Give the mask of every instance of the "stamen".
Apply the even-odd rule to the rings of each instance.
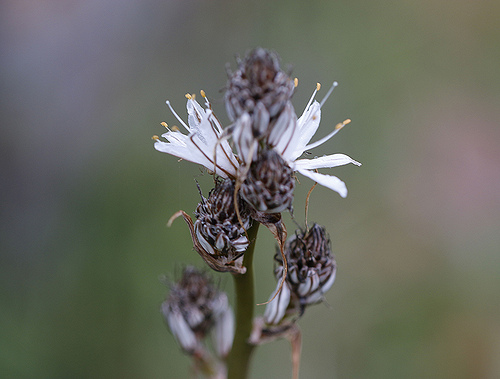
[[[350,123],[352,121],[349,119],[347,119],[341,123],[337,124],[334,129],[330,134],[323,138],[305,147],[304,150],[309,150],[314,148],[322,144],[331,138],[346,125]]]
[[[171,105],[169,100],[167,100],[166,103],[170,110],[177,119],[189,133],[191,131],[189,127],[185,123],[178,115],[174,110],[172,106]]]
[[[159,136],[155,135],[154,134],[151,138],[153,139],[151,140],[160,141]]]
[[[320,87],[320,85],[318,82],[315,90],[314,90],[312,95],[305,108],[304,112],[308,110],[314,99],[316,94],[318,91]]]
[[[205,106],[207,109],[211,109],[211,106],[209,101],[204,90],[200,90],[201,97],[202,96],[205,100]]]
[[[185,97],[189,100],[193,99],[192,98],[192,95],[188,93],[184,95],[186,96]]]
[[[335,127],[336,130],[339,130],[343,128],[343,127],[351,122],[351,119],[347,119],[345,120],[341,123],[337,124]]]
[[[181,130],[176,126],[175,125],[170,129],[173,131],[179,132]]]
[[[294,78],[294,87],[297,87],[298,85],[298,78]]]
[[[323,106],[326,101],[333,91],[336,86],[338,86],[338,82],[334,81],[332,85],[329,90],[325,96],[322,100],[320,104],[320,109]]]
[[[168,129],[168,124],[165,122],[161,122],[160,125],[161,125],[167,129]]]

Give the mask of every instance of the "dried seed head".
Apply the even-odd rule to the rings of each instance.
[[[219,329],[216,333],[221,335],[221,345],[226,345],[220,348],[216,346],[217,351],[229,351],[228,341],[232,341],[233,331],[231,323],[227,319],[228,315],[232,318],[232,313],[229,307],[227,295],[217,289],[208,276],[195,268],[188,266],[184,271],[181,280],[177,283],[172,284],[168,299],[162,305],[162,313],[171,331],[182,349],[189,354],[204,354],[204,349],[202,341],[212,328]],[[223,324],[228,326],[222,329]]]
[[[335,279],[336,269],[336,263],[330,247],[330,241],[325,229],[317,224],[315,224],[306,232],[299,230],[285,243],[285,253],[288,263],[288,273],[286,279],[286,291],[284,287],[277,301],[271,302],[266,309],[265,318],[268,324],[277,324],[287,315],[297,314],[302,315],[306,306],[323,301],[323,294],[331,287]],[[279,280],[283,272],[283,262],[280,254],[276,252],[275,259],[279,266],[275,270],[275,276]]]
[[[272,125],[292,96],[294,89],[294,81],[280,68],[278,56],[273,52],[260,48],[256,48],[248,53],[244,60],[239,62],[239,66],[235,72],[230,74],[225,99],[227,112],[231,120],[235,121],[245,113],[249,114],[254,118],[253,129],[254,137],[258,138],[265,135],[267,128]]]
[[[279,213],[286,209],[290,209],[293,201],[293,192],[295,185],[295,180],[293,175],[293,171],[278,153],[272,149],[268,149],[258,155],[258,160],[252,163],[247,173],[245,181],[241,184],[241,194],[244,199],[258,211],[269,213]]]
[[[240,216],[239,220],[234,204],[235,188],[235,183],[230,179],[217,182],[215,187],[210,192],[208,198],[202,198],[195,211],[197,219],[194,223],[194,231],[196,237],[206,252],[219,261],[221,265],[229,264],[240,257],[246,249],[249,243],[245,233],[251,224],[251,220],[248,209],[247,204],[238,197],[238,209]]]

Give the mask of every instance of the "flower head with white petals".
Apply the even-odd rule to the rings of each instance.
[[[315,169],[324,168],[331,168],[344,165],[351,163],[359,166],[362,164],[344,154],[333,154],[311,159],[298,159],[303,153],[321,145],[332,137],[341,129],[352,121],[348,119],[341,123],[337,124],[333,131],[323,138],[313,143],[309,143],[319,127],[322,107],[338,83],[334,82],[331,88],[320,103],[314,99],[317,92],[320,88],[320,84],[318,82],[317,87],[306,106],[304,111],[300,118],[296,122],[295,127],[286,129],[279,141],[274,148],[290,166],[294,170],[320,184],[337,192],[343,197],[347,197],[347,189],[344,182],[337,177],[318,173]]]
[[[162,141],[158,136],[154,136],[156,150],[167,153],[192,162],[202,165],[208,169],[225,178],[235,178],[239,164],[227,141],[221,138],[223,131],[222,127],[220,123],[213,113],[210,103],[202,90],[201,94],[205,101],[206,109],[203,109],[195,99],[194,95],[186,94],[187,102],[188,124],[183,121],[173,109],[168,100],[166,103],[173,114],[182,126],[187,130],[188,134],[183,134],[177,127],[169,128],[165,122],[161,124],[169,130],[161,136],[169,142]]]

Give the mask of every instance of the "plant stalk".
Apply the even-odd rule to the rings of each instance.
[[[248,230],[248,236],[250,243],[244,254],[243,265],[247,270],[245,274],[233,274],[236,302],[235,306],[236,310],[235,321],[235,335],[232,348],[227,361],[228,365],[228,379],[246,379],[248,375],[250,359],[254,346],[248,342],[252,330],[255,301],[254,288],[253,257],[258,229],[260,224],[255,222]]]

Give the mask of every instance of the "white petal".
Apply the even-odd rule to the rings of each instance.
[[[287,102],[285,107],[276,121],[272,129],[268,139],[269,144],[274,147],[274,149],[280,153],[285,160],[292,160],[291,155],[294,151],[300,134],[297,128],[297,117],[291,104],[291,102]]]
[[[333,284],[335,280],[336,274],[336,270],[334,270],[328,279],[326,283],[322,286],[321,291],[323,294],[329,290]]]
[[[303,159],[295,161],[294,164],[297,169],[309,169],[326,168],[330,168],[340,166],[351,163],[360,166],[361,164],[348,156],[344,154],[334,154],[311,159]]]
[[[266,309],[264,315],[264,319],[267,324],[278,324],[283,318],[290,301],[290,290],[285,282],[282,287],[281,292],[275,297],[273,301],[266,305]],[[279,289],[280,283],[279,282],[276,289],[270,297],[270,299],[274,296]]]
[[[296,170],[303,175],[308,177],[319,184],[326,187],[338,192],[344,199],[347,195],[347,189],[344,182],[338,178],[334,176],[330,176],[310,171],[301,168]]]
[[[234,334],[234,318],[232,310],[226,305],[224,312],[218,316],[215,322],[214,333],[214,346],[219,357],[225,357],[230,352],[232,345]]]
[[[194,333],[189,326],[179,310],[175,310],[166,314],[166,319],[172,333],[181,347],[186,351],[190,352],[194,351],[198,344],[198,341]]]
[[[306,146],[312,138],[316,132],[319,126],[320,122],[321,115],[320,104],[315,100],[312,105],[305,110],[302,116],[298,119],[297,123],[298,127],[298,134],[299,138],[295,143],[293,153],[290,158],[293,160],[300,156],[304,151]]]
[[[155,149],[161,152],[167,153],[188,161],[202,165],[210,170],[214,170],[214,163],[205,156],[192,142],[188,140],[188,142],[185,146],[175,143],[169,143],[161,141],[156,141],[154,145]],[[223,177],[227,178],[229,176],[223,171],[219,167],[225,168],[218,159],[217,164],[217,174]]]
[[[250,115],[247,113],[243,113],[237,120],[235,124],[234,130],[232,134],[233,141],[235,142],[236,151],[239,157],[245,162],[251,161],[256,158],[257,148],[257,140],[253,137],[252,128],[252,121]]]
[[[196,128],[204,117],[206,112],[205,111],[199,104],[196,100],[190,99],[187,101],[188,125],[192,128]]]

